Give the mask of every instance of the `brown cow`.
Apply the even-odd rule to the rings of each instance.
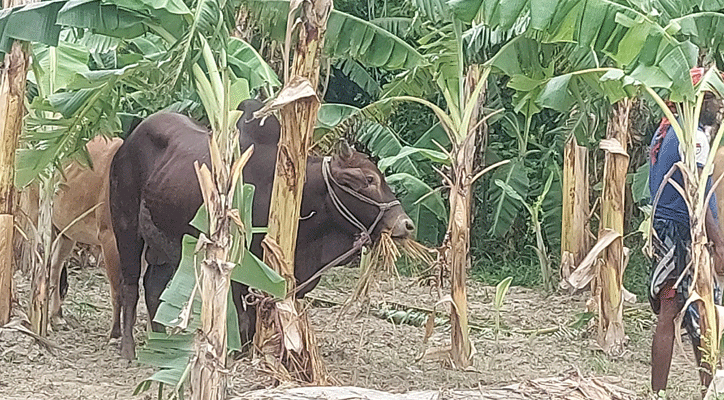
[[[208,132],[207,128],[180,114],[161,112],[150,116],[137,127],[114,156],[110,173],[110,194],[113,225],[119,247],[123,277],[123,323],[120,354],[127,359],[135,359],[135,344],[133,334],[141,271],[141,256],[145,245],[145,256],[148,266],[143,280],[146,304],[152,321],[160,302],[160,296],[178,266],[181,255],[181,239],[184,234],[199,235],[189,223],[203,201],[193,165],[194,161],[209,165]],[[306,181],[304,185],[295,258],[295,277],[299,283],[307,281],[327,263],[343,255],[362,234],[377,238],[382,231],[389,231],[392,237],[405,238],[413,235],[414,225],[402,208],[377,167],[363,155],[343,145],[341,151],[333,157],[308,159]],[[255,226],[265,226],[270,206],[271,181],[269,171],[274,171],[280,124],[272,115],[262,122],[248,114],[261,106],[259,102],[248,101],[239,106],[248,113],[239,121],[241,147],[249,142],[255,144],[255,152],[244,170],[244,180],[257,186],[253,208],[253,222]],[[240,334],[244,343],[252,339],[255,313],[251,304],[244,309],[242,284],[232,284],[232,291],[239,318]],[[302,291],[295,293],[300,297],[319,282],[317,277]],[[252,243],[251,251],[261,257],[261,248]],[[161,330],[162,326],[152,323],[153,330]]]
[[[64,170],[65,181],[61,182],[54,199],[52,221],[57,230],[63,230],[82,214],[96,206],[95,210],[69,227],[59,241],[52,257],[49,284],[50,290],[49,313],[52,319],[57,320],[61,317],[61,303],[60,283],[63,264],[70,254],[76,242],[101,246],[106,272],[109,279],[113,309],[113,320],[110,337],[115,338],[120,337],[120,292],[121,278],[118,252],[111,222],[109,202],[109,175],[110,165],[114,155],[123,142],[120,138],[108,139],[98,137],[86,144],[94,169],[89,169],[76,161],[67,165]],[[38,189],[35,185],[29,188],[29,204],[35,205],[25,211],[33,221],[37,221]]]

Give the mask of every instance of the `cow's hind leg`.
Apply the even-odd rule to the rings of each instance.
[[[133,329],[136,319],[136,310],[139,294],[139,282],[141,266],[141,254],[143,250],[144,242],[136,237],[135,234],[123,234],[117,236],[120,259],[122,264],[123,284],[121,288],[122,312],[123,320],[121,334],[121,354],[123,358],[130,360],[135,359],[135,342],[133,336]]]
[[[58,243],[52,255],[50,271],[50,280],[49,295],[50,299],[49,306],[49,316],[53,324],[58,325],[65,324],[62,315],[62,301],[67,291],[67,271],[64,271],[64,263],[70,254],[75,244],[74,241],[63,235],[58,241]],[[66,273],[65,277],[66,281],[62,281],[64,272]]]
[[[153,264],[149,263],[144,276],[144,280],[145,298],[152,330],[156,332],[164,332],[164,326],[153,321],[161,301],[160,297],[167,285],[172,279],[175,272],[175,267],[168,263],[160,264]]]
[[[120,326],[121,322],[122,300],[122,295],[121,290],[122,280],[120,262],[114,236],[112,232],[108,232],[104,235],[101,235],[101,241],[106,274],[109,280],[111,299],[113,311],[113,317],[110,334],[110,338],[117,338],[121,336]]]

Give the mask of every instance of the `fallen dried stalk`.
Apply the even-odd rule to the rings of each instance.
[[[353,293],[350,298],[346,303],[347,306],[352,303],[368,296],[370,287],[375,277],[386,275],[393,275],[399,278],[399,274],[396,267],[397,260],[403,255],[414,262],[432,266],[435,260],[433,255],[437,252],[411,239],[393,240],[389,231],[385,231],[380,234],[379,239],[371,250],[366,262],[361,263],[362,272]]]

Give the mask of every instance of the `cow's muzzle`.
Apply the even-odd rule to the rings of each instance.
[[[398,239],[410,239],[414,238],[415,229],[415,225],[411,219],[407,215],[403,214],[399,215],[391,231],[391,237]]]

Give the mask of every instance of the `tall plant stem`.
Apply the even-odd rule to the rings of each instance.
[[[618,353],[622,350],[624,338],[623,314],[622,278],[625,267],[623,249],[624,215],[626,175],[630,158],[626,152],[629,134],[630,114],[632,103],[630,99],[624,99],[615,104],[608,123],[606,155],[603,180],[604,184],[602,198],[601,222],[599,237],[608,229],[618,232],[620,236],[611,243],[602,253],[603,261],[598,271],[596,285],[594,293],[598,298],[599,315],[598,336],[599,345],[608,353]]]
[[[279,142],[267,235],[264,240],[264,261],[286,279],[288,297],[283,301],[284,306],[276,308],[279,318],[279,326],[273,327],[277,319],[266,320],[258,316],[255,344],[267,362],[275,364],[281,359],[283,368],[289,373],[289,377],[319,384],[326,383],[326,372],[305,312],[297,312],[296,302],[293,296],[295,283],[294,272],[294,259],[303,188],[306,176],[306,160],[320,104],[316,91],[319,83],[320,57],[328,18],[332,8],[332,0],[312,0],[298,3],[298,8],[290,9],[289,20],[301,21],[288,27],[286,49],[292,49],[291,39],[295,37],[293,62],[289,71],[289,77],[279,97],[290,99],[281,105],[281,133]],[[288,53],[284,59],[291,59]]]
[[[6,54],[4,61],[4,66],[0,75],[0,123],[2,127],[0,138],[0,326],[8,322],[10,317],[12,293],[13,237],[14,222],[13,213],[13,204],[15,164],[15,153],[22,127],[26,79],[29,64],[28,49],[28,43],[14,41],[10,53]],[[33,1],[11,0],[3,0],[3,7],[7,8],[22,4],[30,3]]]

